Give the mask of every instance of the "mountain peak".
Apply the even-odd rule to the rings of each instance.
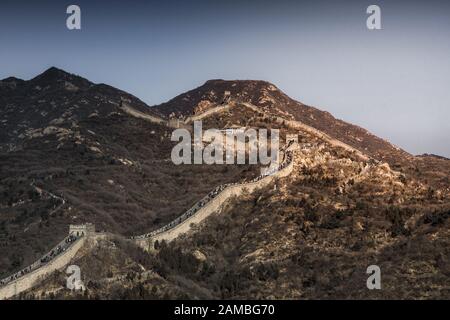
[[[265,101],[281,100],[284,102],[289,99],[277,87],[269,82],[261,80],[234,80],[212,79],[207,81],[199,87],[182,94],[165,103],[155,106],[162,113],[168,115],[173,113],[186,115],[194,113],[199,104],[213,106],[213,105],[222,104],[226,101],[241,101],[250,102],[256,105],[260,105]]]
[[[15,82],[21,82],[25,81],[23,80],[22,79],[11,76],[12,77],[10,77],[0,80],[0,82],[8,83]]]
[[[13,90],[19,85],[25,82],[24,80],[14,77],[10,77],[0,80],[0,89],[2,89],[6,88],[10,90],[12,89]]]
[[[34,85],[38,85],[42,87],[49,86],[57,85],[61,83],[69,82],[78,87],[86,89],[90,87],[92,83],[86,79],[58,68],[54,67],[50,67],[50,68],[46,70],[42,73],[30,80],[29,82]]]
[[[268,87],[270,86],[274,87],[276,86],[267,81],[263,80],[253,80],[249,79],[245,80],[234,80],[214,79],[210,79],[205,82],[203,86],[229,86],[234,87],[238,86],[243,87],[256,86],[260,88],[264,87]]]
[[[58,73],[67,74],[69,73],[65,71],[54,66],[51,67],[47,69],[47,70],[43,72],[44,74],[47,73]]]
[[[73,75],[61,69],[54,67],[50,67],[42,73],[32,79],[32,81],[35,80],[48,79],[48,80],[52,79],[56,79],[67,78]]]

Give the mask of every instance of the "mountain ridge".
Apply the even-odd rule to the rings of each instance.
[[[0,90],[7,90],[10,94],[25,86],[24,90],[30,90],[29,86],[40,87],[57,83],[69,90],[88,92],[102,92],[108,94],[114,93],[119,94],[127,100],[133,101],[133,105],[138,111],[162,118],[179,117],[185,117],[229,101],[238,102],[249,102],[258,107],[285,117],[289,119],[295,119],[315,128],[379,160],[386,161],[393,165],[399,158],[410,158],[414,156],[388,141],[373,134],[361,126],[349,123],[334,117],[330,112],[316,108],[290,98],[275,85],[265,80],[235,80],[213,79],[207,80],[204,84],[180,94],[165,102],[151,106],[141,100],[137,97],[122,90],[104,83],[94,83],[81,76],[53,66],[27,81],[11,76],[0,81]],[[226,92],[231,94],[225,98]]]
[[[168,101],[152,107],[156,109],[167,116],[180,117],[191,115],[224,103],[228,101],[239,103],[247,102],[252,104],[264,111],[292,120],[300,121],[325,133],[377,159],[394,163],[400,158],[410,158],[411,154],[392,144],[388,141],[378,137],[362,127],[344,121],[333,117],[330,112],[306,105],[291,98],[270,82],[261,80],[232,80],[214,79],[206,81],[203,85],[179,95]]]
[[[387,289],[375,297],[431,297],[446,296],[442,280],[450,271],[450,261],[444,256],[449,247],[450,162],[433,157],[410,157],[360,128],[334,119],[330,114],[294,101],[268,82],[247,80],[238,81],[212,80],[153,109],[137,98],[111,86],[92,83],[54,68],[16,87],[0,87],[0,166],[5,170],[0,170],[0,278],[31,263],[64,237],[69,224],[95,223],[96,229],[117,236],[88,248],[73,262],[82,268],[89,297],[112,298],[230,298],[375,298],[366,286],[366,267],[375,262],[382,265]],[[260,172],[260,166],[234,165],[173,165],[170,153],[175,144],[170,138],[173,130],[168,121],[159,123],[128,110],[161,115],[166,119],[184,120],[193,114],[202,118],[204,128],[226,129],[232,127],[279,129],[281,146],[289,134],[296,134],[300,147],[293,158],[291,174],[252,194],[245,193],[232,199],[185,235],[169,243],[155,244],[155,252],[143,253],[131,243],[124,241],[124,237],[154,230],[172,221],[219,185],[253,180]],[[61,288],[63,273],[50,278],[31,292],[41,298],[74,296]],[[372,157],[358,157],[353,150],[332,142],[321,133],[361,148]],[[286,122],[306,124],[294,127]]]

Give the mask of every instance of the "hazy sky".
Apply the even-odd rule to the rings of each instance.
[[[134,94],[151,105],[163,102],[212,78],[233,79],[262,79],[272,82],[293,98],[330,112],[336,117],[361,126],[414,154],[428,152],[450,157],[450,1],[319,1],[235,1],[114,1],[77,0],[69,1],[0,1],[0,7],[0,79],[13,75],[27,80],[53,65],[97,82],[104,82]],[[71,4],[79,4],[82,12],[82,31],[69,31],[66,27],[66,7]],[[382,30],[371,31],[366,28],[366,8],[371,4],[378,4],[382,11]]]

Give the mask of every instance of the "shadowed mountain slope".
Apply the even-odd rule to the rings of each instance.
[[[90,247],[83,248],[85,255],[77,257],[75,263],[81,266],[89,298],[252,298],[448,298],[449,261],[450,161],[432,156],[414,157],[360,128],[336,119],[328,113],[292,100],[272,84],[261,81],[236,81],[210,80],[200,87],[178,96],[168,102],[152,108],[133,96],[105,84],[96,84],[53,67],[39,76],[28,81],[11,78],[0,81],[0,251],[0,277],[28,264],[64,237],[69,223],[94,222],[97,228],[115,235]],[[259,167],[246,165],[173,165],[169,156],[175,143],[169,139],[174,129],[127,111],[124,105],[148,116],[184,119],[192,114],[202,115],[218,106],[231,106],[209,114],[203,120],[204,128],[226,129],[238,127],[280,129],[282,145],[288,133],[298,135],[300,148],[295,152],[292,174],[261,190],[229,199],[223,208],[173,242],[158,244],[152,253],[144,252],[122,237],[151,231],[174,219],[219,184],[249,180],[259,173]],[[78,296],[65,289],[65,273],[57,273],[23,297],[70,298]],[[276,117],[300,121],[358,149],[371,157],[358,157],[354,152],[301,127],[294,128],[283,121],[275,121]],[[382,268],[384,291],[367,290],[365,270],[372,263]]]

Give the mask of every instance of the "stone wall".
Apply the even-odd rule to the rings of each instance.
[[[75,225],[69,225],[69,235],[81,236],[82,235],[94,234],[95,232],[95,226],[91,223],[85,223],[87,224]]]
[[[155,241],[170,241],[187,232],[190,231],[192,225],[201,223],[210,215],[219,210],[226,201],[235,196],[239,196],[243,194],[244,190],[251,193],[272,183],[279,178],[286,177],[292,172],[294,161],[292,160],[286,167],[272,175],[255,182],[233,185],[227,187],[193,215],[176,226],[166,231],[149,238],[141,239],[134,239],[135,243],[146,250],[151,250]],[[97,241],[108,238],[108,234],[96,234],[94,230],[86,229],[88,233],[79,239],[65,251],[50,261],[45,265],[15,280],[0,288],[0,300],[10,298],[30,289],[55,271],[60,270],[68,265],[89,238]],[[175,127],[185,126],[187,123],[205,118],[215,113],[227,110],[234,105],[225,104],[211,109],[201,114],[188,117],[183,123],[179,121],[170,124]],[[168,121],[157,117],[145,114],[134,109],[129,106],[125,105],[121,108],[126,112],[134,116],[148,120],[152,122],[168,125]],[[305,129],[311,129],[307,131],[318,131],[299,122],[288,120],[290,126]],[[321,131],[312,133],[324,135]],[[245,104],[252,109],[257,107]],[[280,118],[279,121],[287,121]],[[350,148],[350,147],[344,144],[344,147]]]
[[[121,108],[122,110],[128,114],[137,118],[139,118],[150,121],[151,122],[166,125],[169,123],[166,120],[159,117],[144,113],[139,111],[124,103]]]
[[[369,160],[369,158],[359,150],[343,142],[333,138],[327,134],[315,128],[305,124],[303,122],[294,120],[290,120],[277,116],[275,118],[278,123],[283,124],[283,123],[288,126],[292,128],[300,130],[305,131],[321,139],[331,145],[342,148],[348,151],[353,153],[365,161]],[[249,103],[243,103],[243,105],[256,112],[262,114],[266,114],[259,109],[255,106]]]
[[[166,231],[149,238],[141,239],[135,239],[134,242],[145,250],[152,250],[154,242],[157,241],[161,242],[162,240],[169,242],[181,235],[190,231],[192,224],[198,224],[203,221],[209,216],[215,212],[217,212],[223,204],[233,196],[240,196],[245,190],[251,193],[258,189],[260,189],[274,182],[276,179],[288,176],[292,171],[294,162],[292,159],[291,163],[281,170],[272,175],[255,182],[247,183],[236,185],[228,186],[213,199],[207,203],[204,207],[198,210],[195,214],[174,227]]]
[[[41,281],[47,277],[56,270],[60,270],[64,268],[68,265],[80,249],[85,243],[87,241],[87,237],[81,237],[71,246],[64,252],[59,255],[45,265],[15,280],[0,288],[0,300],[8,299],[17,295],[25,291],[30,289]]]
[[[210,109],[202,113],[197,115],[189,116],[185,121],[186,124],[195,121],[200,120],[211,115],[215,113],[222,112],[229,109],[232,105],[226,104],[224,105],[218,106]]]

